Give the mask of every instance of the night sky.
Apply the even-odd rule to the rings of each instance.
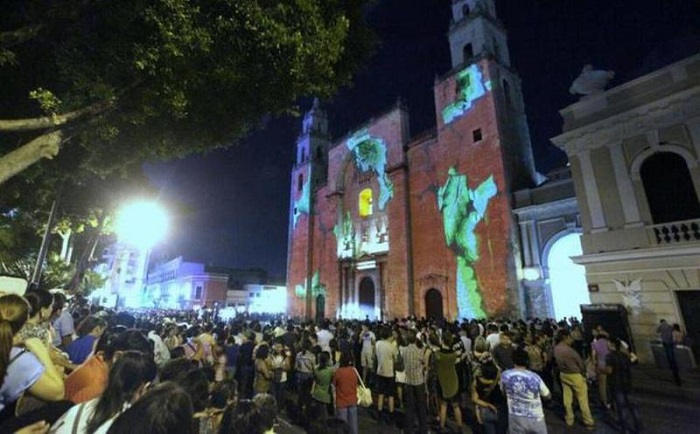
[[[560,133],[562,123],[558,111],[576,100],[567,90],[585,63],[591,63],[598,69],[616,70],[614,86],[700,51],[700,0],[503,0],[497,2],[499,17],[508,31],[511,62],[523,81],[524,96],[537,168],[542,174],[566,164],[566,156],[548,141]],[[218,266],[265,269],[273,276],[284,278],[286,266],[290,171],[293,163],[296,138],[300,131],[301,118],[263,119],[263,128],[251,134],[248,139],[228,149],[176,161],[147,166],[147,173],[167,202],[181,202],[187,210],[174,215],[169,237],[156,257],[183,255],[186,259]],[[400,96],[408,105],[411,116],[411,131],[414,135],[435,126],[435,115],[432,90],[435,76],[445,74],[451,67],[447,34],[451,15],[450,0],[377,0],[368,11],[368,21],[379,36],[380,44],[374,56],[356,78],[354,86],[341,90],[333,100],[321,103],[328,112],[333,138],[339,137],[392,106]],[[310,100],[299,101],[303,111],[310,106]]]

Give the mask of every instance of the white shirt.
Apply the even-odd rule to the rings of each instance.
[[[333,335],[330,331],[323,329],[317,332],[318,345],[321,347],[322,351],[330,352],[331,350],[329,345],[331,340],[333,339]]]
[[[486,338],[486,340],[489,344],[491,350],[495,348],[500,344],[500,340],[499,333],[491,333],[493,334],[489,334]]]
[[[87,429],[87,424],[94,411],[99,397],[83,403],[73,406],[50,428],[49,433],[56,434],[72,434],[74,426],[76,427],[75,433],[80,434],[88,434]],[[119,416],[120,412],[103,423],[97,430],[89,434],[106,434],[114,420]],[[122,409],[123,413],[129,406],[128,402]],[[80,420],[75,420],[80,412]]]
[[[389,341],[385,340],[380,340],[376,345],[376,354],[378,367],[377,370],[377,375],[384,377],[394,377],[394,359],[397,353],[397,349],[395,345]]]
[[[170,352],[167,346],[162,339],[156,332],[152,330],[148,334],[148,338],[154,342],[154,361],[159,367],[164,365],[165,363],[169,361],[171,357]]]

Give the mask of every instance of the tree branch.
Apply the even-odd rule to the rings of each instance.
[[[44,28],[44,24],[36,24],[23,27],[13,31],[0,32],[0,47],[7,48],[17,45],[32,39]]]
[[[23,145],[0,158],[0,184],[34,164],[44,158],[51,159],[58,154],[60,145],[63,139],[63,132],[59,130],[44,134]]]
[[[34,118],[7,120],[0,120],[0,131],[4,132],[19,131],[27,131],[45,129],[54,127],[64,125],[77,120],[83,117],[96,115],[110,108],[114,103],[114,98],[110,98],[81,109],[71,112],[63,114],[56,114],[49,116]]]

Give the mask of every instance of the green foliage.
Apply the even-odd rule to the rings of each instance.
[[[9,0],[0,17],[0,60],[0,92],[12,103],[0,108],[0,119],[22,119],[49,113],[65,113],[98,105],[99,111],[62,127],[68,142],[53,161],[22,175],[32,180],[50,173],[89,172],[104,175],[140,166],[143,161],[176,157],[217,147],[228,146],[245,135],[264,115],[296,112],[295,101],[302,96],[330,97],[340,85],[349,84],[352,74],[370,52],[373,37],[361,17],[366,0],[128,0],[92,2],[69,0],[48,3],[38,0]],[[0,153],[5,153],[31,138],[33,133],[7,134],[0,130]],[[27,31],[21,43],[2,47],[2,33],[39,25],[35,34]]]

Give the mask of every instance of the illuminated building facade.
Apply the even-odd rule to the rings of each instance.
[[[574,260],[585,267],[592,302],[622,304],[626,306],[632,334],[641,360],[649,362],[652,358],[648,341],[656,338],[656,328],[661,318],[681,325],[695,344],[696,355],[700,356],[700,265],[700,101],[700,54],[696,54],[608,90],[588,96],[560,111],[564,121],[563,133],[551,140],[568,154],[581,213],[583,254]]]
[[[519,313],[522,301],[517,228],[510,200],[514,191],[532,186],[537,182],[519,78],[510,65],[505,30],[497,18],[493,0],[456,0],[452,1],[453,22],[449,34],[453,69],[435,82],[436,129],[414,138],[409,137],[409,114],[401,103],[334,142],[329,138],[327,117],[317,102],[305,116],[297,143],[296,163],[292,172],[287,286],[290,315],[311,317],[336,316],[364,318],[390,318],[410,315],[457,318]]]
[[[183,257],[179,257],[155,267],[148,273],[148,283],[146,292],[140,305],[142,307],[151,307],[181,309],[186,309],[206,307],[213,307],[217,302],[222,306],[226,303],[229,278],[228,274],[210,271],[203,263],[190,262],[184,261]]]

